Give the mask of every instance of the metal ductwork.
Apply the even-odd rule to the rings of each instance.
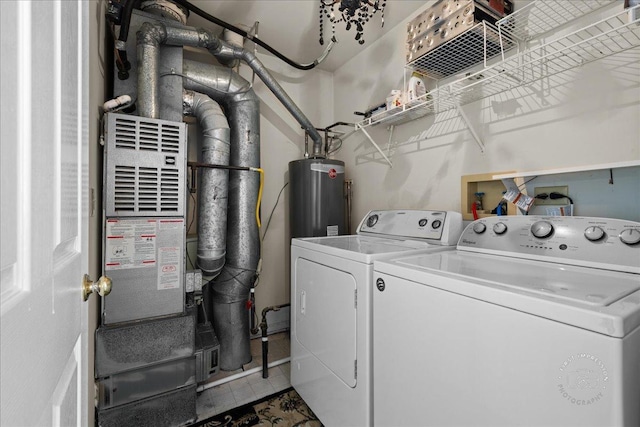
[[[201,190],[198,199],[198,237],[197,264],[205,276],[217,276],[224,266],[226,251],[228,189],[229,175],[228,170],[204,168],[200,170],[199,185]],[[218,165],[229,165],[230,153],[230,129],[226,118],[219,105],[208,96],[192,91],[185,91],[183,104],[185,115],[197,117],[202,136],[200,143],[200,162]]]
[[[291,99],[285,91],[253,53],[247,51],[242,48],[233,46],[219,38],[207,30],[188,27],[175,27],[158,24],[145,23],[137,33],[138,57],[147,60],[138,62],[138,79],[139,85],[138,102],[148,106],[141,110],[150,113],[157,111],[158,100],[157,87],[157,81],[159,77],[158,66],[158,51],[157,46],[161,44],[176,46],[189,46],[206,48],[216,57],[224,60],[239,59],[245,62],[258,76],[294,117],[311,137],[314,142],[313,147],[313,157],[321,157],[322,149],[322,137],[304,114]],[[155,90],[148,87],[152,81],[156,81]]]
[[[210,282],[211,305],[214,328],[220,342],[221,350],[220,368],[224,370],[236,370],[251,360],[249,337],[249,318],[246,306],[260,257],[259,231],[255,219],[255,209],[259,187],[259,176],[251,172],[231,170],[229,174],[229,196],[227,212],[227,243],[226,264],[220,275]],[[228,68],[184,60],[183,69],[185,89],[205,93],[224,107],[231,131],[231,142],[230,165],[237,166],[260,167],[260,125],[259,100],[247,81]]]
[[[198,223],[199,239],[205,238],[198,246],[198,266],[214,276],[221,267],[220,273],[208,284],[209,306],[213,315],[213,325],[220,343],[220,368],[224,370],[236,370],[251,360],[249,340],[249,316],[247,306],[251,288],[255,280],[260,254],[259,232],[255,217],[255,212],[260,182],[257,173],[231,169],[228,173],[228,199],[226,215],[222,216],[222,204],[218,204],[216,185],[224,180],[219,176],[201,186],[201,208],[210,212],[199,211],[199,216],[213,215]],[[137,33],[138,83],[137,103],[139,114],[151,118],[159,115],[159,62],[160,46],[187,46],[207,48],[212,55],[224,60],[239,59],[247,63],[314,140],[313,157],[321,157],[322,138],[316,129],[259,60],[251,53],[222,41],[207,30],[144,22]],[[221,105],[226,115],[230,132],[228,166],[260,168],[260,145],[259,100],[248,82],[228,68],[184,60],[182,73],[184,89],[204,94]],[[198,118],[205,133],[209,127],[209,120],[215,121],[205,99],[198,96],[198,101],[194,98],[192,108],[193,115],[204,114]],[[225,263],[223,267],[219,263],[221,230],[223,220],[227,226]],[[210,146],[223,147],[217,136],[204,135],[203,151]],[[214,148],[210,154],[212,163],[225,162],[223,153]],[[210,117],[205,124],[203,116]],[[222,126],[220,121],[214,127]]]

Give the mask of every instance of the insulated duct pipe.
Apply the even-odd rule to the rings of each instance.
[[[157,114],[159,102],[157,89],[159,74],[158,70],[159,52],[158,48],[160,44],[179,46],[203,47],[209,50],[212,55],[226,60],[239,59],[245,62],[258,76],[313,139],[313,157],[322,157],[322,137],[304,114],[297,106],[254,54],[239,47],[235,47],[223,41],[207,30],[188,27],[172,27],[160,23],[152,24],[147,22],[142,25],[137,33],[138,64],[138,101],[140,114],[146,117],[156,117],[148,114]],[[148,87],[155,84],[154,88]]]
[[[217,276],[223,268],[225,262],[227,227],[227,207],[229,174],[228,170],[202,168],[200,172],[200,191],[198,199],[198,235],[197,264],[205,276]],[[200,162],[221,165],[229,165],[230,153],[230,129],[226,118],[219,105],[208,96],[192,91],[184,91],[183,103],[185,115],[197,117],[203,137],[200,143]]]
[[[261,62],[254,54],[242,48],[236,47],[222,41],[219,48],[211,52],[216,57],[229,60],[235,58],[240,59],[248,65],[264,83],[280,101],[311,137],[314,141],[313,148],[313,157],[322,157],[322,145],[323,141],[321,136],[313,125]]]
[[[229,196],[227,212],[227,242],[226,263],[220,275],[208,284],[210,294],[214,328],[221,345],[220,368],[224,370],[236,370],[251,360],[248,310],[247,305],[260,256],[259,233],[255,218],[255,209],[259,187],[259,175],[250,172],[231,170],[229,174]],[[260,167],[260,126],[259,99],[246,80],[228,68],[191,61],[183,61],[183,82],[185,89],[204,93],[222,105],[226,113],[231,133],[231,143],[230,164],[234,166]]]

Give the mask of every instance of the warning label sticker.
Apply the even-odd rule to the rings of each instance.
[[[159,260],[158,283],[158,290],[178,288],[180,284],[180,276],[181,272],[180,265],[180,252],[178,247],[163,247],[159,249]]]
[[[105,264],[105,270],[115,270],[135,268],[153,268],[157,267],[156,253],[157,235],[157,224],[156,220],[148,220],[144,219],[136,220],[121,220],[109,219],[106,225]]]

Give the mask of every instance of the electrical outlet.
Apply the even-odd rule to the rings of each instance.
[[[569,195],[568,190],[568,186],[553,186],[549,187],[534,187],[534,196],[541,194],[545,194],[549,195],[553,192],[561,194],[566,196]],[[569,204],[568,199],[564,198],[552,199],[549,197],[545,199],[535,199],[535,205],[541,206],[542,205],[565,205]]]

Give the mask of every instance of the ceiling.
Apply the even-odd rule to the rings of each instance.
[[[221,20],[247,30],[257,21],[259,25],[258,37],[285,56],[298,63],[304,64],[311,63],[322,54],[331,36],[331,25],[325,18],[324,22],[325,34],[325,46],[319,45],[319,24],[320,0],[191,0],[192,4]],[[329,55],[317,68],[327,71],[334,71],[398,24],[407,22],[410,15],[417,10],[422,9],[428,2],[424,0],[386,0],[386,6],[384,10],[384,27],[381,27],[381,15],[379,10],[364,27],[364,44],[360,45],[354,38],[356,33],[354,28],[347,32],[343,23],[336,25],[336,37],[338,41]],[[206,28],[221,32],[221,28],[192,13],[187,25]],[[268,53],[263,49],[258,47],[258,53]]]

